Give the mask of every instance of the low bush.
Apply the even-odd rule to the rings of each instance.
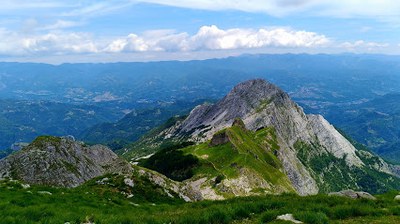
[[[327,224],[329,221],[328,217],[323,213],[319,212],[316,212],[306,211],[304,212],[298,212],[294,214],[294,218],[304,222],[304,223],[311,224]]]
[[[275,210],[271,210],[264,212],[261,214],[260,221],[261,223],[265,223],[270,222],[276,219],[279,214],[280,216],[280,212]]]

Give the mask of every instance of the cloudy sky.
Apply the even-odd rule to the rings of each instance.
[[[0,61],[28,61],[54,63],[73,62],[141,61],[164,60],[183,60],[222,57],[247,53],[366,53],[400,54],[400,1],[396,0],[222,0],[76,0],[0,0]]]

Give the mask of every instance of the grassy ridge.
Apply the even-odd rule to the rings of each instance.
[[[273,185],[278,187],[277,191],[292,192],[294,191],[287,176],[283,172],[282,164],[275,154],[279,149],[276,138],[275,133],[273,128],[265,128],[255,132],[247,130],[239,126],[231,126],[233,127],[222,130],[229,138],[229,142],[221,145],[211,146],[208,142],[201,144],[187,147],[182,150],[187,154],[195,155],[200,161],[201,165],[194,168],[194,173],[198,176],[219,177],[233,179],[241,176],[242,169],[246,169],[265,180]],[[273,194],[278,192],[269,192]]]
[[[397,192],[391,192],[377,196],[378,200],[374,201],[366,200],[355,200],[344,198],[321,195],[302,197],[293,194],[273,195],[258,197],[235,198],[224,201],[206,201],[191,203],[186,203],[180,200],[172,199],[166,200],[166,197],[141,198],[140,194],[152,192],[133,192],[133,198],[127,198],[117,190],[124,186],[118,185],[118,181],[114,179],[115,186],[96,185],[94,181],[75,189],[51,188],[34,186],[25,190],[18,183],[1,183],[0,188],[0,223],[63,223],[67,222],[74,223],[90,222],[101,223],[226,223],[282,223],[274,220],[279,215],[290,213],[297,219],[307,223],[400,223],[400,202],[393,200]],[[53,194],[39,193],[44,191],[50,192]],[[147,189],[136,186],[141,190]],[[147,191],[155,190],[151,188]]]

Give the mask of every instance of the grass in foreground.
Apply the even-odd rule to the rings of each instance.
[[[93,183],[74,189],[40,187],[34,186],[24,190],[18,183],[1,183],[0,188],[0,223],[63,223],[67,222],[74,223],[94,222],[99,223],[241,223],[285,223],[275,220],[276,216],[292,212],[296,219],[309,223],[400,223],[400,202],[392,200],[398,192],[390,192],[379,196],[377,201],[363,200],[358,200],[322,195],[303,197],[291,194],[276,196],[237,198],[224,201],[206,201],[191,203],[186,203],[180,200],[161,197],[145,197],[139,194],[155,193],[155,189],[149,189],[149,193],[143,189],[134,193],[132,198],[128,198],[118,191],[118,186],[111,187],[95,186]]]

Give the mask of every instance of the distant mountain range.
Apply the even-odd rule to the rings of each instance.
[[[112,108],[81,104],[77,105],[71,104],[46,101],[9,100],[8,100],[0,100],[0,148],[3,149],[9,148],[14,142],[30,142],[40,135],[57,135],[55,136],[71,135],[78,136],[84,130],[102,122],[111,122],[116,120],[123,116],[122,112]]]
[[[120,63],[92,64],[68,64],[56,65],[25,63],[0,63],[0,103],[3,109],[0,114],[1,130],[0,149],[6,149],[16,142],[29,142],[39,135],[72,135],[89,143],[104,143],[115,149],[123,148],[128,143],[135,140],[142,134],[166,121],[172,115],[181,115],[202,100],[214,101],[224,96],[236,83],[256,77],[264,78],[278,85],[309,113],[322,114],[334,125],[387,159],[398,161],[398,155],[390,151],[397,151],[398,126],[395,121],[397,116],[392,113],[386,113],[393,122],[386,121],[369,124],[370,129],[359,126],[374,118],[375,114],[360,110],[365,102],[384,103],[383,96],[387,94],[395,94],[400,92],[400,58],[396,56],[372,55],[355,55],[351,54],[331,55],[285,54],[281,55],[246,55],[221,59],[182,62]],[[133,114],[151,110],[160,108],[161,114],[149,112],[146,116],[148,122],[141,123]],[[366,118],[359,122],[354,115],[347,112],[352,110]],[[128,127],[124,124],[137,124],[137,128]],[[379,126],[386,123],[390,128]],[[343,114],[343,118],[338,118],[337,114]]]
[[[104,144],[115,150],[123,148],[135,141],[155,127],[159,126],[164,123],[168,119],[177,115],[185,115],[196,105],[205,101],[203,100],[199,100],[194,102],[180,102],[180,101],[173,103],[161,103],[153,108],[133,110],[122,118],[116,122],[110,122],[100,123],[93,126],[80,133],[77,137],[88,143],[99,143]]]

